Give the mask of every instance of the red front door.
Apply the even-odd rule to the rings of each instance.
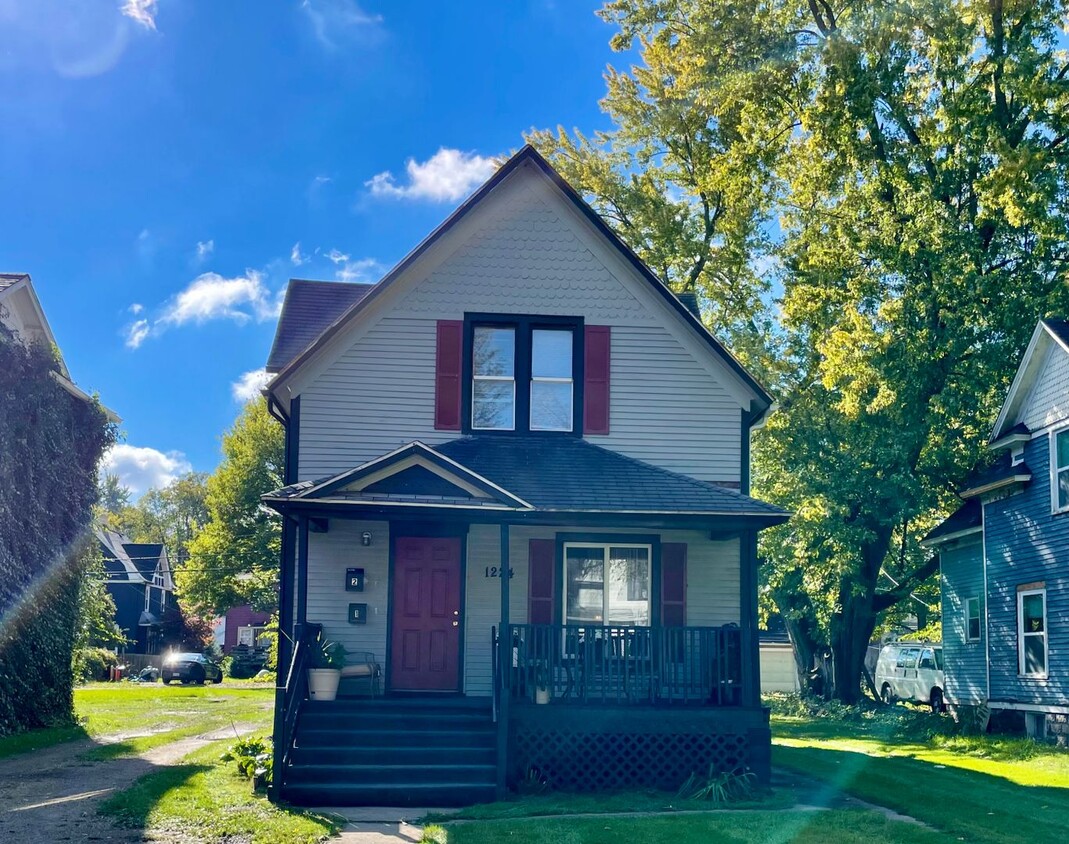
[[[456,537],[398,537],[395,541],[395,557],[391,625],[390,688],[397,690],[459,691],[460,599],[461,590],[460,539]]]

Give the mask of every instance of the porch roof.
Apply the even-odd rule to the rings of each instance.
[[[578,438],[561,436],[506,436],[484,435],[465,437],[432,447],[416,442],[397,451],[411,449],[440,456],[448,464],[469,475],[487,480],[506,494],[493,500],[423,495],[410,489],[403,494],[337,495],[338,482],[354,476],[362,467],[317,481],[297,483],[264,496],[265,503],[283,512],[296,505],[349,505],[357,507],[412,506],[506,511],[517,514],[548,513],[678,514],[688,516],[729,516],[756,520],[769,525],[786,521],[787,511],[732,490],[685,476],[617,453]],[[381,465],[383,457],[364,465]],[[506,504],[506,497],[518,503]]]

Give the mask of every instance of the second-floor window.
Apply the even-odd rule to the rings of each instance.
[[[980,600],[978,596],[974,596],[966,599],[966,641],[972,642],[979,641],[981,637]]]
[[[1055,432],[1052,436],[1051,447],[1051,464],[1053,488],[1053,503],[1055,512],[1059,512],[1069,509],[1069,429]]]
[[[469,423],[471,431],[572,432],[576,430],[579,401],[577,363],[581,358],[581,320],[567,318],[484,316],[469,318],[469,362],[470,408]]]

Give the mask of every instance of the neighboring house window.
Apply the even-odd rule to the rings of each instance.
[[[472,428],[478,430],[515,430],[516,385],[515,380],[515,328],[476,326],[473,333],[472,356]]]
[[[467,415],[471,431],[572,432],[577,428],[579,391],[575,388],[582,370],[582,321],[576,318],[505,316],[489,314],[468,316],[470,355],[466,354],[467,382],[470,393],[470,410]]]
[[[651,547],[647,545],[628,545],[585,543],[566,543],[564,547],[565,621],[570,624],[627,625],[649,626],[651,619],[650,593],[651,587]]]
[[[1016,445],[1011,448],[1011,465],[1018,465],[1024,462],[1024,445]]]
[[[1059,512],[1069,509],[1069,429],[1055,432],[1052,436],[1051,456],[1053,499],[1054,511]]]
[[[266,634],[266,628],[262,626],[239,626],[238,631],[237,644],[252,647],[268,647],[270,644],[270,639]]]
[[[966,640],[970,642],[980,641],[981,635],[980,604],[979,596],[974,596],[966,599]]]
[[[1018,592],[1018,632],[1019,668],[1021,676],[1045,677],[1047,673],[1047,640],[1045,588],[1025,589]]]

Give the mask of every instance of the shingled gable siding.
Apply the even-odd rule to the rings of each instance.
[[[987,697],[986,663],[983,624],[984,591],[983,576],[982,543],[978,533],[974,539],[968,539],[953,547],[944,547],[940,552],[942,607],[942,628],[945,668],[945,689],[949,702],[957,704],[974,704]],[[979,641],[967,642],[966,601],[973,596],[980,600],[981,636]]]
[[[530,176],[517,176],[484,201],[489,205],[471,212],[484,222],[441,265],[397,299],[388,310],[302,392],[300,477],[316,478],[349,469],[416,438],[433,445],[456,437],[456,432],[434,430],[436,326],[439,320],[460,320],[467,311],[582,316],[587,324],[611,326],[610,434],[591,437],[595,443],[669,469],[714,482],[738,483],[740,467],[740,404],[661,320],[673,319],[613,275],[573,230],[576,223],[523,181]]]
[[[1069,353],[1052,340],[1051,347],[1046,354],[1040,375],[1027,400],[1021,421],[1033,432],[1061,422],[1069,418]]]
[[[1019,494],[986,504],[984,511],[988,585],[991,687],[991,699],[1033,704],[1065,705],[1069,694],[1069,593],[1069,514],[1051,515],[1048,436],[1040,435],[1025,445],[1025,461],[1034,471],[1033,481]],[[1049,651],[1048,680],[1018,677],[1017,606],[1017,586],[1036,581],[1045,581],[1047,589],[1047,614]]]

